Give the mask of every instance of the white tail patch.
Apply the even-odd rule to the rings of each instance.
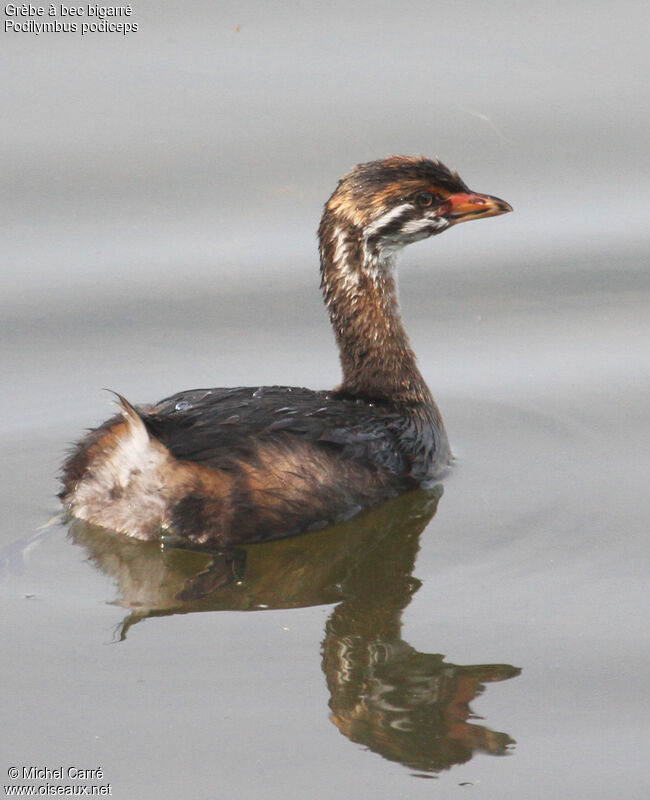
[[[163,444],[150,436],[138,411],[123,397],[116,395],[125,424],[117,423],[105,434],[68,502],[70,509],[74,516],[129,535],[147,539],[157,538],[164,523],[166,503],[164,495],[165,479],[173,459]]]
[[[151,438],[139,413],[123,396],[115,393],[118,400],[118,404],[123,417],[129,426],[130,438],[129,449],[133,450],[132,459],[146,457],[147,453],[151,446]]]

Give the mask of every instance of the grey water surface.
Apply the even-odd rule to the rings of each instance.
[[[137,34],[88,37],[2,33],[3,222],[0,307],[2,524],[0,531],[3,729],[0,735],[0,786],[31,783],[10,778],[10,767],[99,768],[116,798],[329,798],[348,797],[647,798],[650,786],[647,764],[648,590],[648,402],[650,351],[646,161],[647,67],[643,4],[570,3],[368,4],[154,3],[133,3]],[[155,400],[187,387],[278,384],[330,387],[339,380],[336,349],[319,296],[315,233],[321,204],[349,165],[393,152],[437,154],[476,188],[511,201],[515,214],[458,228],[407,250],[400,266],[400,296],[412,343],[445,419],[456,460],[439,493],[402,498],[339,528],[215,557],[126,542],[111,534],[56,521],[57,472],[68,443],[112,412],[110,388],[139,403]]]

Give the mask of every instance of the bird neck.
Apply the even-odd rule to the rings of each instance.
[[[401,405],[432,405],[433,401],[429,390],[417,366],[417,362],[401,320],[392,255],[384,251],[370,249],[356,226],[330,224],[327,213],[319,230],[320,240],[322,286],[325,302],[338,344],[343,375],[340,391],[350,395],[375,398]]]

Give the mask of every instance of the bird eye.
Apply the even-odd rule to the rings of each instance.
[[[426,208],[431,206],[434,201],[434,197],[431,193],[427,192],[422,192],[417,195],[415,199],[418,206],[422,208]]]

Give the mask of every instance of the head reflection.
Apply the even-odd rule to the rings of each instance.
[[[327,622],[322,648],[322,665],[330,694],[331,720],[345,736],[388,759],[402,763],[413,770],[432,774],[469,760],[476,751],[504,755],[515,742],[508,736],[472,722],[469,704],[490,682],[506,680],[520,673],[517,668],[503,664],[462,666],[446,662],[443,655],[418,652],[401,638],[401,615],[421,583],[412,575],[421,534],[436,511],[440,490],[406,494],[348,523],[303,536],[210,553],[164,548],[152,543],[135,542],[75,521],[69,530],[73,540],[84,547],[95,564],[117,580],[121,596],[119,603],[130,610],[117,632],[123,640],[137,622],[148,617],[200,611],[274,609],[338,603]]]

